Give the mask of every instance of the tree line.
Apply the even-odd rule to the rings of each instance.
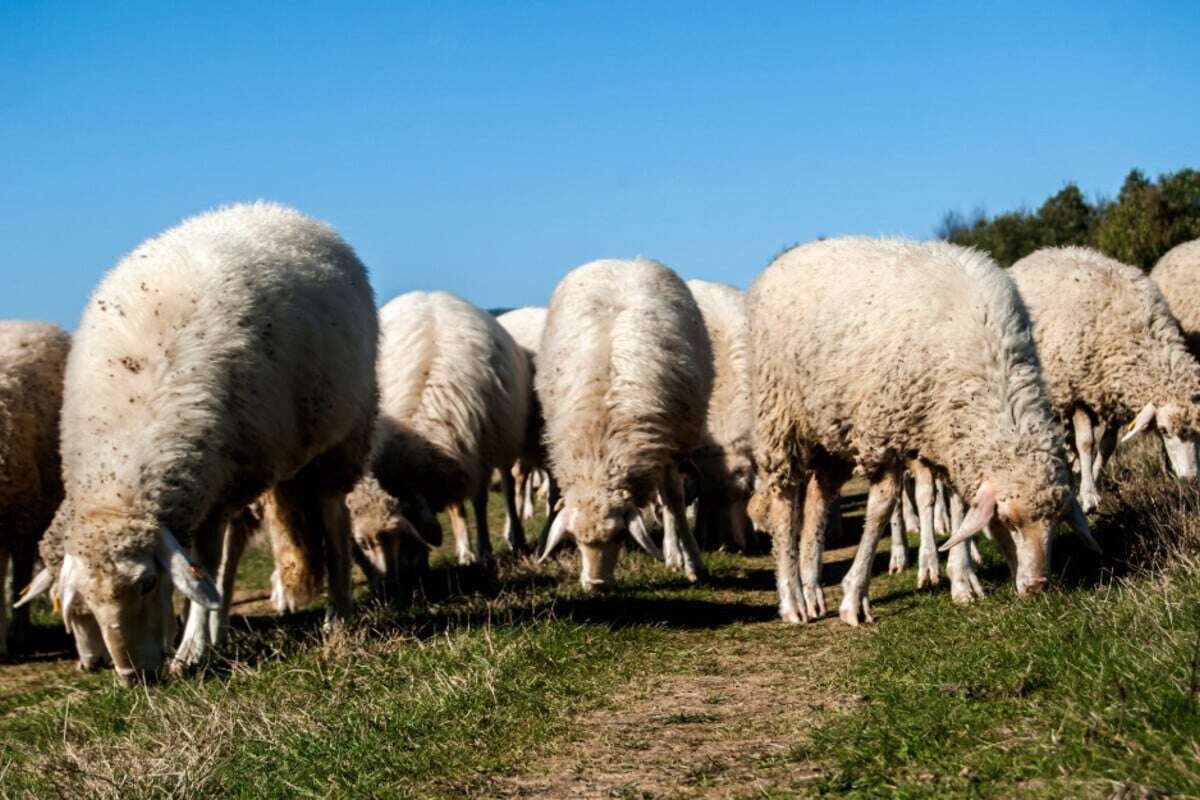
[[[1046,246],[1084,245],[1093,247],[1117,260],[1149,270],[1165,252],[1178,244],[1200,237],[1200,171],[1187,168],[1161,175],[1153,182],[1136,168],[1127,175],[1115,201],[1101,197],[1089,203],[1075,183],[1068,183],[1033,212],[1023,209],[1005,212],[990,217],[979,209],[968,218],[956,211],[946,212],[934,235],[956,244],[972,246],[988,251],[1001,265],[1008,266],[1033,251]]]

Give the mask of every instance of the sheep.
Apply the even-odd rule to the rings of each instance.
[[[663,548],[668,566],[683,570],[690,581],[699,580],[706,570],[686,521],[682,478],[676,463],[699,445],[713,382],[711,347],[700,311],[683,281],[672,271],[656,261],[640,259],[594,261],[572,270],[558,285],[552,297],[539,350],[536,389],[543,409],[551,470],[562,489],[561,510],[555,516],[541,559],[545,560],[564,539],[572,536],[581,550],[580,582],[587,592],[612,584],[623,533],[628,532],[645,549],[658,554],[639,513],[658,489],[666,507]]]
[[[448,292],[411,292],[392,299],[381,311],[382,341],[379,358],[381,399],[371,471],[383,490],[397,498],[409,513],[423,503],[435,512],[448,507],[460,564],[472,564],[492,556],[487,520],[487,502],[490,478],[495,467],[505,474],[521,454],[525,441],[529,396],[529,367],[523,352],[493,316]],[[463,501],[474,503],[477,538],[476,549],[472,551]],[[526,547],[519,517],[509,529],[509,546],[517,553]],[[510,520],[517,515],[511,474],[503,486]]]
[[[10,558],[12,563],[13,603],[19,602],[16,591],[31,583],[38,542],[53,517],[63,495],[59,451],[59,419],[62,396],[63,376],[71,337],[58,326],[38,322],[0,321],[0,592],[3,588]],[[7,606],[8,598],[0,596],[0,659],[7,656],[10,636],[15,642],[23,636],[29,624],[28,608],[16,608],[10,628]]]
[[[547,454],[543,438],[544,420],[540,403],[534,390],[537,354],[545,324],[547,309],[539,307],[524,307],[501,314],[496,320],[512,337],[525,356],[530,368],[529,399],[527,425],[522,453],[514,469],[515,474],[502,475],[502,480],[516,479],[514,488],[521,506],[520,519],[527,519],[532,513],[532,498],[535,473],[546,470]],[[539,549],[544,547],[549,528],[550,509],[557,503],[559,495],[557,483],[549,475],[547,483],[547,521],[539,538]],[[505,531],[512,530],[513,520],[510,516]]]
[[[943,548],[960,547],[949,563],[954,599],[969,600],[974,589],[965,541],[987,525],[997,538],[1013,570],[1017,593],[1028,596],[1046,584],[1052,531],[1064,514],[1090,542],[1086,520],[1073,500],[1061,448],[1062,430],[1049,408],[1024,307],[1007,275],[987,255],[942,242],[841,238],[801,245],[782,254],[757,278],[748,296],[752,336],[755,458],[759,477],[751,514],[772,533],[781,618],[793,624],[825,613],[819,573],[825,527],[841,486],[857,465],[870,481],[863,535],[854,562],[842,583],[841,621],[853,626],[873,621],[867,591],[875,549],[898,493],[902,469],[945,468],[953,488],[974,498],[970,512]],[[801,520],[800,563],[797,567],[797,528]],[[932,514],[932,497],[918,511]]]
[[[107,274],[87,304],[66,367],[61,434],[65,498],[52,523],[63,551],[58,579],[63,619],[81,640],[105,651],[126,683],[156,675],[164,663],[172,621],[171,590],[179,589],[191,600],[184,635],[171,667],[196,665],[224,635],[244,526],[237,523],[244,508],[268,489],[281,522],[300,540],[323,539],[328,568],[331,624],[351,611],[350,532],[344,497],[360,476],[370,444],[376,406],[377,317],[367,272],[350,247],[329,227],[288,208],[262,201],[225,207],[193,217],[139,246]],[[220,565],[220,590],[209,575]]]
[[[409,520],[410,516],[417,518],[410,507],[407,511],[398,499],[384,490],[372,475],[361,479],[346,499],[351,518],[356,560],[371,583],[372,592],[378,597],[398,598],[418,585],[428,571],[430,551],[441,545],[441,529],[429,514],[421,531]]]
[[[1200,430],[1200,366],[1188,350],[1179,326],[1154,282],[1140,270],[1085,247],[1043,248],[1015,263],[1010,272],[1031,314],[1034,334],[1053,410],[1071,427],[1080,475],[1080,501],[1086,513],[1097,509],[1101,497],[1096,486],[1102,466],[1111,458],[1121,422],[1135,420],[1126,440],[1154,426],[1162,437],[1172,469],[1181,477],[1195,477],[1197,471],[1195,443]]]
[[[739,550],[746,550],[751,526],[746,507],[753,485],[754,472],[751,441],[753,416],[750,399],[750,333],[744,293],[731,286],[692,279],[686,284],[697,304],[705,323],[713,354],[713,388],[706,415],[705,427],[700,444],[690,456],[697,475],[697,539],[703,542],[723,534],[728,545]]]
[[[1176,246],[1161,257],[1151,272],[1151,278],[1156,284],[1181,327],[1190,350],[1195,357],[1200,358],[1200,238]]]

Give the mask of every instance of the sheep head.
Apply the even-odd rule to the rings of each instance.
[[[1197,441],[1200,437],[1200,410],[1195,403],[1168,402],[1159,404],[1152,402],[1142,408],[1131,424],[1122,442],[1127,441],[1152,428],[1158,429],[1172,470],[1177,477],[1191,479],[1196,478],[1198,473],[1197,454]]]
[[[630,494],[623,491],[611,492],[603,490],[568,490],[563,499],[563,506],[555,518],[548,536],[546,548],[539,561],[545,561],[566,538],[574,539],[580,551],[581,563],[580,582],[585,591],[609,588],[612,584],[624,534],[628,533],[637,543],[657,558],[661,558],[661,554],[645,527],[639,511]]]
[[[428,552],[441,542],[441,532],[436,519],[425,503],[418,499],[406,504],[383,490],[373,478],[365,478],[346,499],[351,517],[356,560],[368,578],[375,596],[382,599],[402,597],[405,577],[412,581],[428,565]],[[426,531],[436,528],[436,539],[432,543],[417,527]]]
[[[219,594],[211,579],[194,565],[169,529],[124,514],[104,512],[76,522],[68,536],[58,583],[64,624],[75,635],[82,668],[93,669],[111,661],[119,677],[128,683],[156,677],[166,656],[173,623],[172,588],[179,588],[191,601],[213,610],[219,606]]]
[[[1051,509],[1043,509],[1033,493],[1020,491],[1020,482],[995,483],[986,479],[978,489],[967,512],[957,530],[939,549],[945,551],[987,528],[1003,552],[1014,574],[1015,588],[1019,596],[1035,595],[1044,588],[1048,580],[1053,535],[1060,521],[1066,521],[1096,553],[1101,550],[1091,534],[1086,518],[1072,492],[1065,490],[1051,493],[1057,500]]]

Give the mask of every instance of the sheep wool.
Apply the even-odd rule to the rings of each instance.
[[[842,238],[815,242],[784,252],[758,277],[749,294],[753,358],[754,439],[759,481],[751,515],[767,524],[774,538],[782,617],[791,622],[823,614],[824,604],[818,581],[824,528],[839,488],[856,465],[872,483],[862,545],[843,586],[842,620],[852,624],[871,619],[866,592],[875,545],[898,494],[902,467],[918,459],[944,467],[952,485],[963,497],[976,498],[976,519],[990,520],[992,508],[1022,530],[1007,549],[1021,593],[1038,590],[1045,582],[1050,532],[1069,505],[1068,478],[1061,450],[1062,429],[1050,410],[1024,305],[1007,274],[983,253],[940,242]],[[794,559],[800,497],[805,485],[801,544],[802,597]],[[970,581],[961,570],[951,582]]]
[[[384,490],[408,503],[417,495],[435,511],[450,506],[460,562],[470,563],[490,553],[486,516],[488,484],[493,469],[509,470],[524,446],[530,391],[529,365],[523,352],[493,316],[452,294],[440,292],[411,292],[392,299],[380,312],[382,339],[379,361],[381,404],[372,465],[374,475]],[[476,553],[470,549],[461,504],[466,499],[475,503],[477,539]]]
[[[701,541],[723,533],[728,545],[741,550],[747,546],[746,536],[750,527],[745,508],[753,478],[752,443],[753,414],[750,387],[750,333],[745,294],[732,286],[692,279],[687,284],[704,318],[713,354],[714,381],[701,442],[691,457],[700,478],[697,528],[707,534]]]
[[[1194,356],[1200,357],[1200,238],[1176,246],[1162,256],[1151,272],[1151,279],[1155,282],[1183,331],[1190,349]]]
[[[58,326],[38,322],[0,321],[0,591],[11,559],[13,590],[19,590],[31,583],[38,542],[57,509],[63,494],[59,453],[59,423],[64,369],[70,346],[70,336]],[[8,597],[0,597],[0,657],[6,654],[9,635],[20,636],[28,624],[29,609],[17,609],[10,630],[7,609]]]
[[[649,259],[595,261],[575,269],[560,282],[552,297],[539,350],[536,386],[545,417],[547,443],[553,475],[562,487],[564,511],[554,520],[561,535],[571,534],[580,545],[584,561],[581,580],[588,589],[610,582],[623,530],[642,535],[637,509],[649,503],[656,487],[664,493],[668,508],[665,548],[669,565],[682,567],[690,577],[697,578],[704,568],[683,516],[682,484],[674,460],[691,452],[700,442],[713,381],[711,347],[700,311],[685,284],[667,267]],[[550,547],[560,540],[552,529]]]
[[[328,549],[332,612],[349,612],[349,527],[343,500],[362,472],[376,409],[375,371],[377,318],[367,272],[350,247],[327,226],[281,205],[258,202],[231,206],[196,216],[139,246],[106,275],[86,306],[66,369],[62,423],[62,452],[66,498],[54,523],[64,536],[64,618],[70,617],[65,597],[76,597],[80,624],[98,623],[120,674],[157,670],[164,650],[159,608],[169,608],[170,581],[155,581],[160,569],[194,601],[177,659],[186,664],[199,660],[212,637],[219,639],[232,585],[232,569],[225,569],[220,619],[205,618],[216,588],[199,571],[218,567],[224,524],[269,488],[288,523],[323,530]],[[200,569],[192,568],[186,551],[192,548]]]

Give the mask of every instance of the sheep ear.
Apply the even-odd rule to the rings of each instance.
[[[1086,516],[1076,498],[1072,495],[1066,520],[1072,529],[1084,540],[1085,544],[1097,554],[1102,554],[1101,547],[1092,535]]]
[[[968,540],[987,526],[995,514],[997,502],[995,491],[989,481],[984,481],[977,492],[970,509],[953,535],[940,547],[939,551],[944,552],[956,545]]]
[[[70,553],[65,553],[61,567],[58,583],[60,596],[54,598],[56,611],[61,610],[61,615],[65,627],[70,631],[69,621],[71,609],[77,592],[74,575],[76,571],[77,561]]]
[[[556,516],[547,537],[547,543],[544,551],[537,561],[538,564],[544,563],[565,538],[571,535],[571,528],[574,522],[575,509],[571,508],[563,508]]]
[[[54,578],[53,574],[49,569],[44,567],[25,588],[21,590],[19,600],[13,604],[13,608],[19,608],[29,603],[34,599],[44,593],[52,587],[54,583]]]
[[[210,577],[192,563],[174,536],[167,528],[163,527],[160,531],[159,541],[156,556],[159,566],[171,576],[172,583],[192,601],[210,610],[217,610],[221,604],[218,590]]]
[[[1146,405],[1138,414],[1130,425],[1128,431],[1121,440],[1122,444],[1126,442],[1146,431],[1154,420],[1157,410],[1155,404],[1151,402]]]
[[[664,561],[664,556],[649,534],[639,510],[635,508],[631,510],[627,517],[627,525],[630,533],[635,542],[654,558],[660,561]]]

